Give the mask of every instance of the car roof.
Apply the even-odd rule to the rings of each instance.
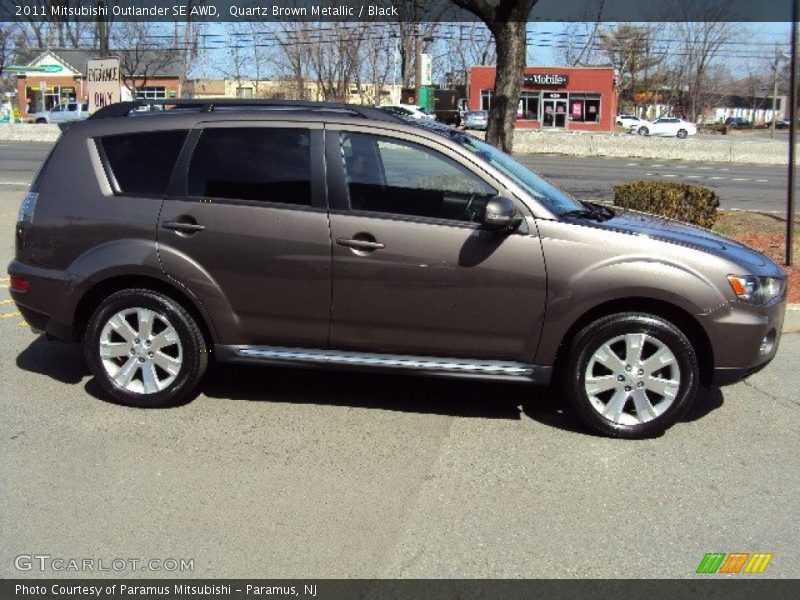
[[[229,99],[213,99],[209,100],[136,101],[117,103],[97,111],[87,119],[73,124],[69,127],[90,137],[129,133],[163,131],[173,129],[190,129],[204,123],[225,122],[268,122],[272,121],[366,126],[381,129],[409,133],[440,141],[444,138],[452,139],[459,135],[468,135],[449,126],[431,121],[423,121],[403,118],[374,107],[333,103],[278,101],[237,101]],[[147,105],[173,107],[166,110],[136,111]]]

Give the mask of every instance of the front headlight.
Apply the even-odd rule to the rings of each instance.
[[[782,296],[785,289],[786,279],[782,277],[762,277],[751,275],[728,275],[728,280],[734,292],[739,299],[758,305],[763,305],[768,303],[774,299]]]

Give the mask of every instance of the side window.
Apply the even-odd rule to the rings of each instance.
[[[187,134],[185,130],[167,131],[116,135],[104,137],[98,140],[120,192],[127,195],[160,196],[164,195],[177,159]]]
[[[64,105],[59,105],[55,107],[54,107],[51,112],[62,112],[64,109]]]
[[[188,192],[190,196],[262,201],[298,205],[311,205],[311,163],[310,132],[306,129],[264,128],[214,128],[204,130],[195,149],[189,169]]]
[[[70,103],[69,105],[68,103],[66,110],[69,111],[73,112],[78,110],[78,105],[75,103]]]
[[[497,194],[496,190],[457,162],[429,148],[400,140],[359,133],[343,133],[341,141],[351,208],[354,210],[462,221],[479,221],[489,199]]]

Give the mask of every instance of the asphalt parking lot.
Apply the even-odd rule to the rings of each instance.
[[[800,577],[797,491],[800,486],[798,402],[800,346],[800,311],[790,311],[777,359],[765,370],[741,385],[705,391],[689,415],[659,439],[632,442],[600,438],[582,431],[548,390],[519,385],[315,371],[214,367],[194,402],[174,409],[150,411],[121,407],[102,400],[76,345],[46,342],[30,333],[9,299],[7,278],[0,283],[0,331],[3,341],[0,365],[0,487],[4,509],[0,514],[0,577],[93,576],[92,572],[17,571],[14,557],[35,553],[70,559],[192,559],[191,574],[134,569],[93,575],[229,577],[613,577],[691,578],[706,552],[767,552],[775,555],[762,577]],[[7,265],[13,253],[13,224],[23,191],[0,187],[0,262]]]

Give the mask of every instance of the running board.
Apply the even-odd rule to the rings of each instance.
[[[385,354],[362,353],[349,351],[307,349],[270,346],[217,345],[215,349],[217,357],[221,362],[230,362],[314,366],[340,367],[358,369],[402,370],[421,373],[499,379],[526,380],[544,384],[549,383],[551,367],[539,367],[523,362]]]

